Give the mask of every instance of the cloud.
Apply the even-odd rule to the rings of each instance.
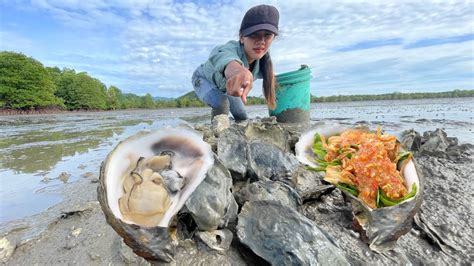
[[[32,50],[33,44],[34,42],[30,39],[26,37],[13,32],[5,31],[0,30],[0,52],[1,50],[12,51],[17,51],[25,53],[27,53]]]
[[[470,34],[466,34],[458,36],[451,36],[442,38],[438,38],[422,39],[410,44],[408,44],[404,46],[406,49],[423,47],[440,45],[444,44],[453,43],[460,43],[464,42],[473,41],[474,39],[474,33],[468,33]]]
[[[268,1],[280,9],[280,34],[272,45],[271,52],[275,68],[278,73],[295,70],[302,64],[309,64],[313,68],[312,94],[325,95],[359,93],[380,93],[407,90],[447,90],[457,88],[472,89],[474,20],[472,16],[474,2],[378,1],[363,2],[345,1],[309,1]],[[191,90],[190,78],[195,68],[206,60],[211,50],[215,46],[237,38],[241,19],[247,9],[258,1],[198,1],[194,2],[139,0],[95,1],[73,0],[68,1],[50,0],[33,0],[2,3],[12,10],[23,10],[23,15],[40,14],[50,16],[58,22],[57,26],[71,34],[61,34],[65,40],[55,37],[49,40],[54,48],[35,49],[34,45],[47,43],[32,34],[18,33],[4,25],[0,27],[0,37],[6,36],[19,41],[20,47],[30,47],[31,56],[36,56],[49,63],[82,69],[99,78],[106,83],[114,84],[126,92],[130,92],[175,97]],[[256,87],[250,95],[261,95],[261,87]]]
[[[335,51],[338,52],[344,52],[348,51],[359,50],[375,48],[384,46],[401,45],[404,41],[400,38],[394,38],[392,39],[374,40],[364,41],[344,47],[336,48]]]
[[[74,0],[63,1],[57,0],[31,0],[31,8],[44,10],[67,25],[71,27],[87,28],[91,29],[100,26],[122,26],[125,22],[125,18],[116,13],[112,6],[104,1],[96,0],[92,1]]]

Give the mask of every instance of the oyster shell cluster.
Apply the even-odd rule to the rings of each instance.
[[[190,129],[166,129],[153,132],[142,132],[119,143],[102,164],[98,190],[98,198],[108,222],[136,254],[148,260],[172,261],[179,241],[171,240],[182,237],[196,236],[210,247],[221,251],[227,249],[232,241],[233,234],[226,230],[236,225],[238,240],[267,261],[277,264],[286,264],[287,253],[274,252],[286,247],[288,252],[298,251],[294,258],[304,264],[312,264],[317,253],[317,261],[339,261],[342,265],[346,260],[333,241],[313,223],[299,213],[298,209],[302,203],[300,190],[294,190],[294,181],[306,172],[315,174],[305,169],[304,165],[317,166],[312,149],[315,131],[327,137],[343,132],[345,128],[339,125],[321,125],[301,135],[295,147],[296,157],[289,147],[273,144],[258,137],[254,139],[245,135],[256,130],[250,126],[244,130],[237,127],[220,132],[217,148],[218,155],[213,153],[209,144],[203,141],[202,137]],[[357,197],[343,191],[344,199],[350,202],[354,219],[363,231],[363,240],[368,240],[370,249],[381,251],[392,248],[398,238],[410,230],[413,217],[421,204],[423,181],[417,171],[415,162],[410,158],[403,170],[408,190],[414,182],[418,187],[416,196],[395,206],[372,209]],[[333,189],[332,185],[321,183],[321,175],[317,175],[318,186],[312,176],[307,176],[311,188],[303,191],[320,195]],[[271,127],[273,142],[280,131],[283,140],[288,140],[288,132]],[[316,249],[312,243],[317,240],[321,246]],[[270,210],[273,205],[272,214],[265,215]],[[280,230],[284,224],[287,231]],[[240,208],[234,197],[238,199]]]

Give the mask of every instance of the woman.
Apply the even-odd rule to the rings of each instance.
[[[239,41],[230,41],[213,49],[208,60],[197,68],[192,77],[193,86],[198,97],[212,108],[212,117],[222,114],[229,114],[229,109],[235,120],[246,120],[247,116],[244,106],[247,100],[246,98],[253,85],[253,81],[259,78],[263,78],[263,92],[269,107],[275,109],[275,81],[272,62],[268,51],[278,31],[279,13],[275,7],[268,5],[258,5],[248,10],[242,21],[239,33]]]

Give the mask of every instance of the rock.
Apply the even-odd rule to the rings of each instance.
[[[421,137],[419,133],[412,129],[404,131],[403,131],[401,135],[401,142],[404,147],[411,151],[419,151],[421,144]]]
[[[245,138],[239,130],[234,128],[230,128],[223,131],[220,136],[217,143],[217,151],[218,157],[223,163],[226,168],[235,173],[239,174],[242,178],[246,176],[248,164],[247,155],[247,142]]]
[[[233,237],[233,235],[231,231],[227,229],[223,229],[221,230],[209,231],[199,232],[196,234],[198,238],[202,241],[210,248],[219,251],[227,251],[229,248],[231,244]]]
[[[87,172],[81,175],[83,176],[81,177],[86,178],[90,178],[94,177],[94,173],[90,172]]]
[[[234,265],[243,266],[248,265],[239,254],[236,249],[231,246],[228,251],[220,251],[212,250],[199,240],[197,241],[199,245],[196,245],[195,240],[191,239],[181,240],[177,249],[178,251],[175,257],[175,261],[170,265]],[[160,265],[158,264],[152,264],[155,265]]]
[[[295,190],[289,186],[284,183],[276,181],[259,181],[247,185],[238,192],[236,192],[236,199],[239,205],[244,205],[245,202],[250,201],[270,200],[280,202],[281,205],[287,206],[293,209],[297,209],[298,206],[302,204],[301,199]]]
[[[436,158],[425,153],[417,154],[416,160],[421,170],[427,177],[425,187],[427,193],[424,194],[424,201],[419,212],[414,216],[414,221],[423,239],[428,239],[432,246],[429,251],[436,255],[438,250],[442,250],[443,256],[440,256],[444,264],[465,264],[472,261],[472,248],[474,244],[474,232],[472,229],[472,219],[466,218],[472,216],[473,210],[472,205],[466,197],[472,198],[473,184],[467,180],[471,180],[474,169],[472,158],[460,161],[436,156]],[[449,150],[454,149],[462,145],[450,146]]]
[[[436,129],[435,131],[428,131],[424,133],[421,142],[420,153],[441,158],[447,158],[454,161],[461,162],[472,162],[472,150],[474,146],[471,144],[466,144],[458,145],[458,138],[453,138],[447,137],[447,135],[444,131],[440,129]]]
[[[401,143],[409,150],[430,156],[434,156],[440,158],[447,158],[456,161],[472,161],[471,152],[474,146],[471,144],[465,144],[459,145],[457,138],[446,137],[448,135],[441,129],[437,129],[434,131],[430,131],[424,132],[422,136],[417,132],[412,129],[402,132],[402,138]]]
[[[213,152],[216,153],[217,153],[218,139],[216,137],[212,136],[212,137],[204,140],[210,145]]]
[[[255,201],[245,203],[238,217],[237,235],[240,241],[247,246],[255,253],[269,262],[274,265],[350,265],[341,250],[332,242],[326,236],[313,222],[293,209],[273,201]]]
[[[293,154],[284,152],[276,146],[270,143],[259,140],[255,140],[249,144],[249,150],[248,154],[249,166],[251,173],[255,175],[260,180],[279,180],[286,183],[293,183],[292,177],[294,173],[298,168],[299,162]]]
[[[213,138],[214,138],[214,134],[210,128],[209,125],[200,124],[196,124],[194,127],[194,129],[201,132],[203,136],[203,139],[206,140],[212,137]]]
[[[420,148],[420,152],[437,153],[442,152],[440,153],[446,152],[446,150],[449,146],[449,142],[447,138],[447,136],[445,132],[439,129],[438,129],[433,132],[428,131],[423,134],[424,143],[422,144]]]
[[[233,222],[236,218],[237,214],[237,205],[231,191],[232,185],[232,179],[230,173],[216,156],[214,156],[214,164],[208,172],[204,180],[196,189],[185,204],[187,211],[191,214],[199,229],[203,231],[214,230],[220,227],[226,226],[229,222]]]
[[[62,172],[58,177],[63,183],[67,183],[69,178],[72,175],[66,172]]]
[[[77,167],[80,169],[85,169],[87,166],[83,164],[81,164]]]
[[[229,128],[230,124],[229,117],[227,114],[222,114],[214,117],[213,116],[212,122],[211,129],[212,127],[212,132],[213,132],[215,136],[219,136],[222,131],[228,128]]]
[[[14,244],[7,239],[6,237],[2,237],[1,239],[0,237],[0,262],[5,263],[9,260],[16,248],[16,244]]]
[[[290,147],[289,140],[291,140],[288,131],[284,130],[276,121],[275,117],[271,117],[265,119],[250,121],[245,128],[245,136],[249,143],[250,142],[255,140],[264,141],[273,144],[278,147],[285,152],[290,152]]]
[[[326,183],[322,181],[324,176],[322,172],[318,172],[307,170],[305,166],[299,165],[294,175],[295,176],[294,181],[294,186],[299,195],[301,196],[302,200],[315,199],[319,198],[323,194],[330,190],[334,189],[334,186]]]
[[[90,182],[91,183],[98,183],[99,181],[99,179],[97,178],[92,178]]]

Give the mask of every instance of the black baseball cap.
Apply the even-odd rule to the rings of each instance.
[[[240,31],[243,36],[247,36],[257,31],[262,30],[266,30],[271,32],[277,35],[278,33],[279,13],[277,9],[273,6],[263,4],[253,7],[247,11],[242,20]]]

